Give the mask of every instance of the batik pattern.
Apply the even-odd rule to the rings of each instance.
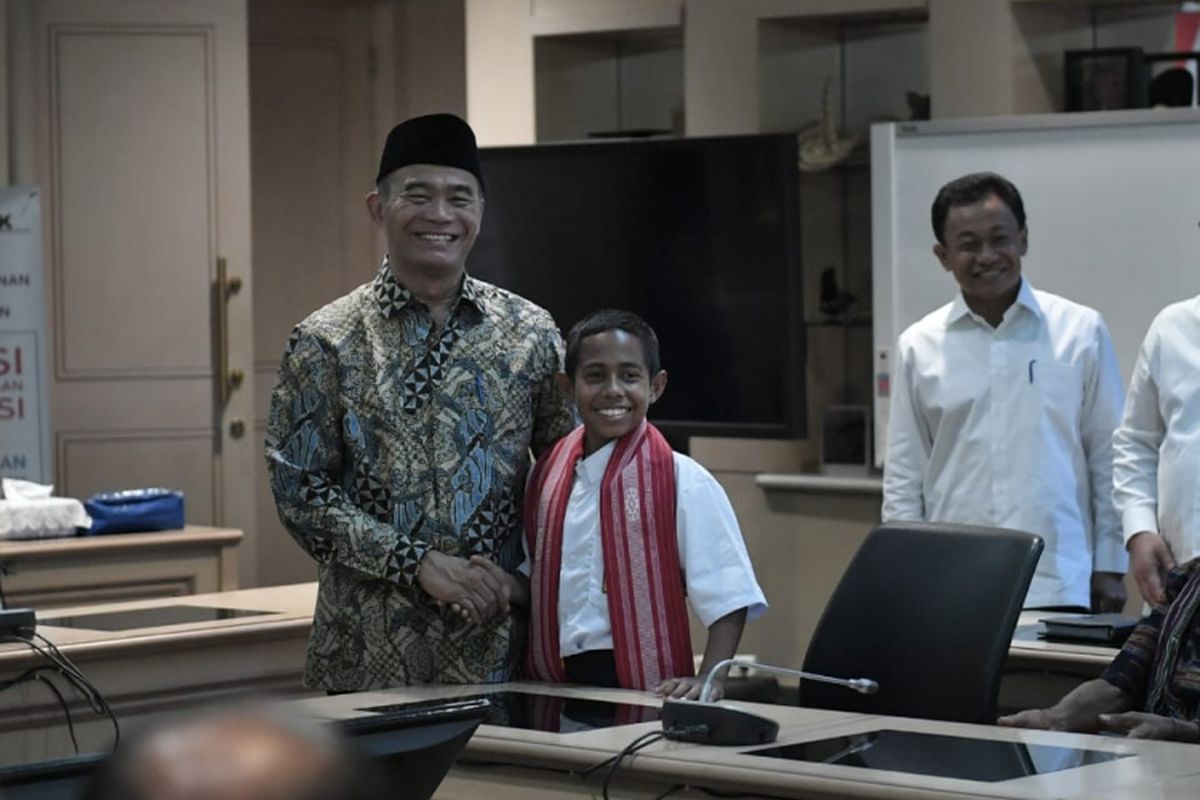
[[[419,562],[429,549],[464,557],[481,553],[513,572],[522,558],[518,532],[530,447],[538,453],[573,427],[572,413],[551,382],[563,359],[561,337],[548,312],[509,292],[467,276],[446,324],[436,328],[427,309],[396,281],[385,263],[375,279],[314,313],[294,329],[283,356],[269,416],[266,451],[272,487],[280,517],[291,535],[318,563],[320,585],[309,649],[305,683],[318,688],[349,690],[431,682],[462,683],[506,680],[520,658],[511,618],[480,627],[439,608],[415,583]]]

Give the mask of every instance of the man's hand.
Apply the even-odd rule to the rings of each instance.
[[[1068,730],[1066,726],[1066,720],[1057,715],[1053,714],[1051,709],[1032,709],[997,718],[997,724],[1003,726],[1010,727],[1059,731]]]
[[[1130,556],[1130,567],[1143,598],[1153,606],[1158,607],[1164,603],[1164,589],[1167,571],[1175,567],[1175,560],[1165,539],[1153,532],[1143,531],[1134,535],[1126,545]]]
[[[423,557],[417,579],[420,587],[441,604],[449,604],[459,614],[477,624],[481,623],[500,613],[508,613],[508,597],[505,586],[491,571],[481,568],[465,559],[430,550]]]
[[[1077,686],[1051,708],[1027,710],[999,718],[996,723],[1002,726],[1088,733],[1095,732],[1100,727],[1099,716],[1103,714],[1115,715],[1131,707],[1132,703],[1128,695],[1115,686],[1102,679],[1093,679]]]
[[[508,573],[492,560],[484,556],[476,554],[470,557],[471,570],[482,570],[490,573],[500,584],[502,588],[502,596],[503,610],[506,614],[513,605],[528,606],[530,602],[528,586],[528,581],[522,576]],[[450,605],[452,612],[469,619],[469,611],[456,602]]]
[[[1195,723],[1178,720],[1150,713],[1132,711],[1116,714],[1100,714],[1099,721],[1101,730],[1119,733],[1129,738],[1167,740],[1196,741],[1198,730]]]
[[[1127,595],[1123,580],[1124,574],[1111,572],[1094,572],[1091,576],[1091,612],[1096,613],[1120,613],[1125,607]]]
[[[699,677],[681,677],[666,680],[657,687],[656,693],[663,697],[678,699],[698,700],[705,680]],[[720,700],[724,695],[724,682],[720,680],[714,680],[710,688],[711,694],[709,699],[713,701]]]

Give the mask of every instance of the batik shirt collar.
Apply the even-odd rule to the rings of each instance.
[[[385,258],[372,284],[372,291],[377,304],[385,318],[398,318],[407,307],[424,308],[423,304],[402,284],[396,279],[390,268],[389,261]],[[482,299],[477,281],[464,274],[459,291],[459,301],[465,300],[479,311],[483,311]]]

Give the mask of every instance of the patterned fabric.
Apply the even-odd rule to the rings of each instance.
[[[355,690],[428,682],[465,683],[507,680],[520,653],[510,618],[480,628],[438,608],[415,582],[420,561],[430,548],[455,556],[486,555],[511,572],[521,561],[519,526],[529,448],[539,453],[571,429],[574,420],[565,400],[552,386],[552,375],[561,369],[562,342],[550,314],[514,294],[467,276],[445,325],[437,329],[427,309],[396,281],[386,262],[373,280],[312,314],[295,328],[287,345],[272,398],[266,445],[267,461],[279,515],[291,535],[318,563],[320,585],[308,655],[305,683],[318,689]]]
[[[1165,589],[1166,600],[1163,606],[1155,609],[1137,626],[1118,655],[1101,677],[1133,698],[1135,707],[1152,713],[1190,720],[1198,719],[1200,707],[1200,619],[1196,613],[1197,595],[1200,590],[1200,558],[1170,571]]]
[[[676,534],[674,453],[655,427],[643,421],[638,428],[617,440],[602,481],[599,515],[614,657],[621,687],[652,690],[667,678],[693,675],[692,652]],[[560,442],[536,467],[528,488],[525,534],[533,563],[531,578],[531,638],[526,661],[527,672],[534,678],[564,682],[568,679],[560,656],[558,603],[564,520],[576,465],[583,454],[584,428],[580,427]]]

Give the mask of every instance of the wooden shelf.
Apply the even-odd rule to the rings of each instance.
[[[609,0],[603,3],[597,3],[590,0],[540,0],[534,6],[532,18],[532,32],[534,37],[626,32],[644,30],[681,29],[683,21],[683,0]]]
[[[895,19],[901,17],[922,18],[928,15],[928,0],[757,0],[757,18],[764,19],[841,18],[848,17],[876,18],[882,20]]]

